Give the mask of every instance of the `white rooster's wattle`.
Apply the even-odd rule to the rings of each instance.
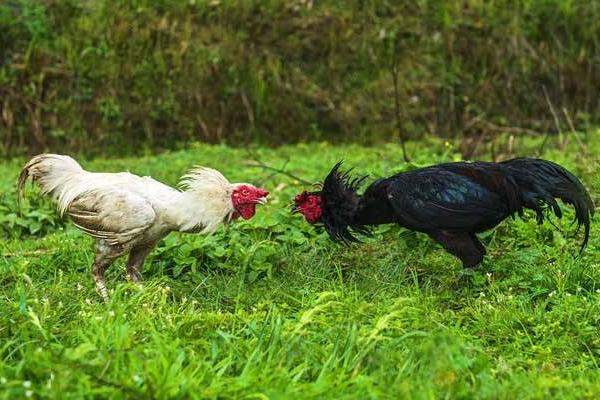
[[[248,219],[254,216],[256,204],[265,204],[268,192],[247,183],[231,183],[219,172],[213,169],[200,167],[194,168],[181,178],[179,191],[148,177],[142,177],[129,173],[98,173],[86,171],[70,156],[51,154],[42,154],[32,158],[22,169],[18,183],[19,199],[29,176],[40,186],[42,194],[51,196],[56,203],[60,214],[67,214],[78,228],[95,238],[96,254],[91,273],[104,300],[108,301],[108,294],[104,281],[104,273],[114,260],[124,254],[128,254],[127,271],[132,281],[139,282],[144,260],[159,240],[172,231],[208,234],[214,232],[219,225],[240,217]]]

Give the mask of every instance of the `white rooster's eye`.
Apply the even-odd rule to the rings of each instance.
[[[247,189],[245,189],[242,191],[242,195],[244,196],[248,196],[249,192]]]

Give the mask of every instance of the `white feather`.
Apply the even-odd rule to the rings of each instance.
[[[194,191],[199,192],[206,191],[210,191],[221,188],[229,188],[231,185],[229,181],[217,170],[200,166],[196,166],[181,178],[179,183],[179,187],[186,191]]]

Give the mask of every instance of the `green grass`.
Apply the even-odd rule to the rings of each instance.
[[[82,162],[89,169],[115,171],[128,169],[172,184],[193,163],[220,168],[230,179],[260,183],[272,191],[272,199],[253,220],[236,224],[210,237],[174,234],[166,238],[146,263],[143,289],[126,282],[122,259],[107,273],[112,302],[103,305],[90,276],[92,241],[64,221],[59,221],[47,203],[35,202],[30,188],[24,218],[14,216],[14,182],[24,159],[9,161],[0,166],[0,216],[4,218],[4,239],[0,244],[0,398],[246,398],[250,399],[329,398],[487,398],[494,399],[597,398],[600,393],[600,249],[600,230],[595,223],[588,249],[575,259],[582,235],[574,237],[568,219],[537,227],[533,218],[509,220],[482,236],[489,253],[481,267],[470,274],[462,271],[458,262],[425,236],[391,226],[381,227],[373,238],[347,249],[331,242],[288,211],[292,196],[303,187],[289,178],[247,165],[248,152],[224,147],[193,146],[187,150],[150,157]],[[316,144],[255,151],[264,162],[279,167],[287,161],[287,170],[316,182],[341,157],[358,171],[377,176],[404,169],[399,148],[393,144],[369,148]],[[543,156],[561,163],[580,176],[597,200],[599,192],[600,132],[588,134],[588,156],[579,155],[574,139],[563,150],[549,142]],[[408,144],[416,165],[423,165],[456,159],[457,150],[436,140]],[[540,142],[518,141],[519,155],[533,155]]]

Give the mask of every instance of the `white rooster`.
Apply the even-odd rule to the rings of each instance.
[[[267,191],[245,183],[231,183],[219,172],[211,168],[196,167],[181,178],[180,185],[182,191],[172,188],[149,177],[140,177],[127,172],[119,173],[98,173],[86,171],[70,156],[51,154],[42,154],[32,158],[21,171],[18,183],[19,200],[22,196],[25,183],[29,177],[40,186],[42,194],[49,194],[56,203],[60,214],[67,214],[78,228],[96,239],[95,246],[96,254],[92,269],[92,275],[103,300],[108,301],[108,294],[104,280],[104,273],[114,260],[120,256],[128,253],[127,272],[132,282],[139,282],[143,264],[147,256],[159,240],[172,231],[208,234],[214,232],[221,223],[226,223],[239,217],[250,219],[255,215],[255,206],[266,202]]]

